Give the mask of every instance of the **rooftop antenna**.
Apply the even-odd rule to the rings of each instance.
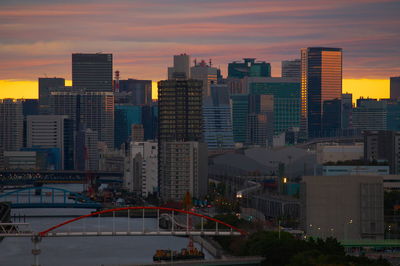
[[[210,57],[209,62],[210,69],[212,66],[212,59]]]

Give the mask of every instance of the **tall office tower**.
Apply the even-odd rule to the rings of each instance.
[[[72,83],[73,87],[83,89],[87,89],[99,91],[106,91],[113,92],[113,63],[112,54],[107,54],[99,53],[93,54],[74,53],[72,56]]]
[[[157,139],[158,133],[158,107],[157,102],[154,102],[154,103],[150,105],[146,105],[142,106],[142,123],[144,131],[144,140],[153,140]]]
[[[364,131],[364,159],[367,161],[387,161],[389,164],[391,174],[400,174],[400,131],[386,131],[380,130],[378,131]]]
[[[217,75],[218,69],[211,66],[211,59],[209,66],[203,59],[200,63],[196,63],[196,61],[195,60],[195,64],[191,69],[191,78],[197,80],[201,80],[203,83],[203,95],[206,96],[210,96],[210,88],[211,84],[217,84]]]
[[[81,123],[86,125],[86,127],[98,132],[98,140],[107,144],[107,147],[112,150],[114,147],[114,97],[113,92],[86,92],[81,94],[80,105],[81,103],[80,109]]]
[[[255,145],[263,147],[271,146],[272,142],[273,133],[274,97],[273,95],[249,95],[249,107],[247,120],[246,141],[246,145]]]
[[[175,55],[174,56],[174,63],[173,67],[169,67],[168,70],[168,79],[173,79],[174,77],[174,72],[176,77],[179,77],[185,79],[189,79],[191,78],[190,73],[190,55],[185,54]]]
[[[352,118],[353,114],[352,112],[353,108],[352,99],[352,94],[346,93],[347,94],[342,94],[342,98],[341,123],[342,129],[345,130],[352,129]]]
[[[66,89],[51,92],[51,109],[53,114],[58,115],[68,115],[74,122],[74,130],[78,130],[81,128],[89,128],[97,132],[99,141],[106,143],[109,149],[113,149],[114,145],[114,99],[113,92],[87,91],[85,89],[65,88]]]
[[[234,142],[237,143],[245,143],[246,139],[247,120],[248,114],[249,102],[249,98],[248,94],[232,94],[231,97],[232,119],[233,130]]]
[[[390,98],[394,100],[400,100],[400,76],[398,77],[390,77]]]
[[[4,164],[4,150],[2,146],[2,143],[0,143],[0,169],[4,169],[5,165]]]
[[[131,142],[130,146],[130,150],[129,167],[127,167],[127,171],[128,170],[124,176],[124,184],[128,189],[130,191],[135,192],[142,197],[145,198],[151,194],[154,194],[158,192],[158,146],[157,142]]]
[[[98,145],[99,141],[98,136],[98,132],[94,131],[90,128],[85,130],[85,135],[84,133],[85,139],[85,151],[87,155],[86,154],[85,163],[85,170],[94,170],[94,171],[99,169],[99,150]]]
[[[65,170],[74,170],[74,144],[73,121],[66,116],[60,115],[33,115],[27,117],[27,148],[42,148],[46,149],[51,148],[57,148],[59,153],[58,155],[60,159],[61,168]]]
[[[194,178],[201,179],[187,184],[188,177],[190,179],[189,172],[170,172],[170,168],[181,163],[181,158],[171,154],[171,148],[177,147],[181,144],[185,147],[192,145],[190,149],[195,151],[184,155],[197,156],[194,158],[187,158],[185,162],[185,168],[187,162],[193,162],[191,170],[197,173],[200,166],[199,161],[202,160],[203,156],[207,157],[207,153],[203,155],[204,149],[198,147],[195,145],[187,142],[202,142],[203,138],[202,107],[202,82],[197,80],[175,79],[160,81],[158,84],[158,109],[159,129],[158,133],[159,149],[159,175],[160,195],[163,200],[171,200],[182,199],[187,191],[196,193],[197,189],[193,187],[199,182],[207,181],[207,174],[203,175],[194,175]],[[183,194],[175,194],[176,190],[171,190],[171,186],[180,187],[179,193],[184,192]],[[196,197],[201,194],[191,194]],[[197,153],[198,150],[201,154]],[[174,72],[173,76],[176,76]]]
[[[387,130],[387,101],[379,101],[375,99],[361,99],[363,98],[357,100],[357,107],[353,109],[353,128],[360,130]]]
[[[400,131],[400,98],[399,100],[385,99],[381,99],[381,101],[386,101],[387,105],[387,120],[386,118],[387,124],[387,130],[394,131]]]
[[[40,78],[38,79],[39,89],[39,102],[40,114],[50,114],[50,103],[49,99],[51,91],[65,86],[65,79],[63,78],[59,78],[53,77],[55,78]]]
[[[116,92],[115,94],[116,100],[115,98],[116,103],[122,103],[137,105],[150,105],[152,102],[152,80],[145,80],[130,79],[126,80],[119,80],[119,92]]]
[[[224,85],[211,85],[211,96],[205,97],[203,99],[204,137],[204,139],[208,146],[209,153],[220,153],[235,149],[234,148],[233,134],[231,116],[231,110],[229,100],[229,94],[227,85],[223,84]]]
[[[300,127],[300,83],[298,79],[288,78],[248,78],[247,80],[250,94],[259,95],[274,95],[274,135],[278,135],[288,130]]]
[[[322,129],[322,123],[323,107],[324,101],[337,99],[341,99],[342,89],[342,48],[309,47],[301,49],[301,128],[302,132],[310,138],[313,138],[319,136]]]
[[[233,62],[228,64],[228,78],[238,78],[240,79],[246,77],[270,77],[271,75],[271,68],[270,63],[267,63],[264,61],[257,62],[255,58],[243,58],[244,62],[240,62],[236,61]]]
[[[207,146],[205,143],[190,141],[170,141],[166,142],[161,142],[161,149],[169,156],[163,156],[158,160],[162,170],[159,180],[161,198],[176,201],[183,201],[186,193],[189,192],[192,197],[198,198],[202,199],[207,193],[208,177],[207,168],[208,164],[207,155]]]
[[[137,142],[143,142],[144,140],[144,129],[142,124],[132,124],[131,127],[131,137],[132,141]]]
[[[134,105],[126,104],[116,104],[115,107],[115,124],[114,128],[115,146],[116,148],[120,148],[123,143],[129,140],[131,136],[132,132],[132,125],[137,124],[142,124],[142,107]]]
[[[23,113],[22,100],[6,99],[0,99],[0,142],[2,147],[4,151],[17,151],[22,148],[23,142]]]
[[[342,101],[339,99],[336,99],[332,100],[328,100],[324,102],[323,107],[322,124],[320,136],[323,137],[333,137],[340,136],[341,134],[341,130],[342,126],[341,124],[342,116],[341,111],[342,113]]]
[[[299,79],[300,81],[301,75],[301,61],[300,59],[297,59],[293,60],[288,60],[282,61],[281,68],[281,74],[282,78],[292,78]]]

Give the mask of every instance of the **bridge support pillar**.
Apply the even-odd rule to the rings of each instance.
[[[34,246],[32,250],[32,253],[34,257],[34,264],[33,262],[32,266],[40,266],[39,261],[39,256],[41,252],[40,248],[39,247],[39,242],[41,242],[41,237],[37,235],[34,236],[33,235],[31,239]]]

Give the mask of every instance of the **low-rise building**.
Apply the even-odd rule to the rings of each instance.
[[[359,160],[363,158],[364,154],[364,143],[356,143],[353,145],[340,145],[336,143],[319,143],[316,148],[317,162],[320,164],[331,162],[335,163],[339,161]]]
[[[301,184],[300,197],[302,206],[301,213],[301,222],[303,229],[308,236],[324,238],[329,237],[334,237],[340,240],[373,239],[382,239],[384,234],[384,215],[383,180],[382,176],[362,175],[355,176],[343,175],[341,176],[304,176]]]

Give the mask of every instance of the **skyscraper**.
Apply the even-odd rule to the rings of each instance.
[[[207,142],[209,152],[218,153],[229,151],[234,149],[233,133],[232,129],[231,110],[229,100],[229,92],[226,84],[211,85],[211,96],[203,98],[203,107],[204,129],[204,137],[206,144]]]
[[[241,143],[245,143],[246,139],[247,120],[248,114],[249,102],[249,98],[248,94],[233,94],[232,96],[231,94],[232,122],[233,130],[234,142]]]
[[[344,94],[342,94],[342,109],[341,113],[342,113],[341,125],[343,130],[347,130],[352,128],[352,118],[353,114],[352,110],[353,110],[352,98],[352,94],[346,93]]]
[[[233,62],[228,64],[228,77],[231,78],[241,78],[239,79],[246,77],[270,77],[271,75],[271,68],[270,64],[263,61],[258,62],[255,58],[243,58],[244,62],[240,62],[236,61]]]
[[[197,80],[201,80],[203,83],[203,95],[206,96],[210,96],[210,88],[211,84],[217,84],[217,75],[218,69],[211,66],[211,62],[210,61],[210,65],[207,65],[205,61],[203,60],[199,63],[195,63],[195,64],[191,69],[191,78]]]
[[[22,148],[23,142],[23,113],[22,100],[6,99],[0,100],[0,146],[2,146],[3,151],[17,151]]]
[[[306,134],[311,138],[321,135],[322,125],[323,107],[324,101],[337,99],[341,99],[342,89],[342,48],[311,47],[301,49],[301,128],[302,132]]]
[[[159,177],[160,195],[163,200],[182,200],[186,192],[190,192],[195,197],[204,197],[208,188],[198,184],[207,183],[207,164],[204,165],[203,161],[207,161],[207,148],[205,144],[201,143],[203,139],[202,112],[202,82],[197,80],[188,80],[184,78],[177,78],[158,82],[158,91],[159,129],[158,133],[159,149]],[[184,76],[179,73],[172,73],[173,77]]]
[[[65,86],[65,79],[63,78],[59,78],[53,77],[55,78],[40,78],[38,79],[39,89],[39,103],[40,113],[43,114],[49,114],[50,110],[49,109],[49,104],[50,106],[49,99],[51,90],[54,89],[61,88]]]
[[[97,132],[99,141],[106,143],[108,147],[112,149],[114,146],[114,99],[113,92],[99,91],[88,91],[84,89],[67,88],[51,92],[51,101],[50,99],[52,113],[56,115],[67,115],[74,121],[74,130],[77,131],[82,128],[88,128]]]
[[[260,95],[264,95],[268,94],[274,96],[274,134],[277,135],[287,130],[294,128],[299,128],[300,124],[300,84],[298,79],[290,78],[277,78],[248,78],[250,92],[251,94]]]
[[[375,99],[357,99],[357,107],[353,109],[353,128],[360,130],[387,130],[387,102],[382,100],[379,101]]]
[[[152,80],[146,80],[128,79],[126,80],[119,80],[119,93],[115,93],[116,103],[126,103],[136,105],[150,105],[152,102]]]
[[[175,76],[186,79],[190,79],[191,78],[190,73],[190,55],[185,54],[175,55],[174,56],[174,62],[173,67],[169,67],[168,70],[168,79],[173,79],[174,74],[175,72]]]
[[[301,61],[300,59],[296,59],[294,60],[288,60],[282,61],[281,68],[281,74],[282,78],[293,78],[300,79],[301,77]]]
[[[94,90],[99,91],[108,91],[112,92],[113,70],[112,72],[113,66],[112,54],[108,54],[98,53],[93,54],[74,53],[72,56],[72,79],[73,87],[77,88]]]
[[[159,128],[158,137],[159,141],[200,141],[203,139],[202,130],[202,82],[197,80],[185,80],[177,79],[175,80],[166,80],[158,82],[158,88]]]
[[[390,98],[394,100],[400,100],[400,76],[398,77],[391,77],[390,80]]]
[[[246,140],[246,144],[251,145],[257,145],[263,147],[268,147],[272,143],[273,131],[273,121],[274,99],[274,95],[249,95],[249,107],[247,121]]]

